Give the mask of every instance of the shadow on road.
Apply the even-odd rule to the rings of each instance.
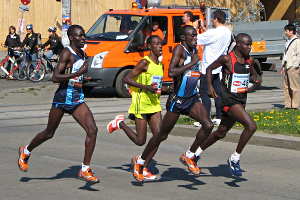
[[[236,183],[247,181],[249,180],[241,177],[236,177],[232,176],[232,175],[227,165],[221,164],[223,165],[221,165],[214,167],[207,167],[202,169],[207,169],[210,173],[212,175],[204,175],[206,176],[221,177],[232,178],[232,181],[225,182],[223,182],[229,186],[234,187],[241,187]],[[244,173],[244,170],[243,171]]]
[[[76,179],[78,178],[78,171],[80,170],[81,166],[72,166],[67,169],[66,169],[52,177],[24,177],[20,178],[20,182],[28,182],[32,180],[50,180],[65,179],[69,178]],[[77,189],[92,191],[98,191],[100,190],[90,187],[95,184],[91,183],[85,182],[85,185],[82,186]]]

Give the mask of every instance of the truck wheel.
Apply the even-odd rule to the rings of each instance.
[[[124,83],[123,78],[132,70],[130,69],[126,69],[122,71],[121,71],[117,77],[116,79],[116,83],[115,85],[116,91],[118,96],[123,98],[127,98],[131,97],[131,96],[128,90],[127,84]]]

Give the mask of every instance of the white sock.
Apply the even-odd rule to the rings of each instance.
[[[88,165],[84,165],[82,162],[82,171],[86,171],[91,167]]]
[[[203,151],[200,146],[196,151],[195,154],[196,158],[197,156],[198,158]]]
[[[192,158],[195,156],[195,153],[194,153],[189,150],[187,150],[185,154],[186,156],[187,157],[191,159]]]
[[[231,161],[235,162],[236,164],[240,159],[240,154],[239,154],[236,152],[234,152],[231,156]]]
[[[145,161],[145,160],[142,159],[140,155],[139,157],[138,155],[137,164],[144,165]]]
[[[26,145],[24,149],[24,153],[27,155],[30,155],[32,153],[27,149],[28,145]]]

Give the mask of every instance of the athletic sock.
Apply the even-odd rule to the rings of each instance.
[[[231,159],[230,157],[231,161],[232,161],[236,163],[240,160],[240,154],[239,154],[236,152],[235,152],[231,155]]]
[[[195,156],[195,153],[194,153],[189,150],[187,150],[185,154],[186,156],[187,157],[191,159],[192,158]]]
[[[88,165],[84,165],[82,162],[82,171],[86,171],[91,167]]]
[[[24,154],[29,155],[32,153],[27,149],[28,145],[26,145],[24,149]]]
[[[196,157],[199,157],[203,151],[200,146],[196,151],[195,154]]]
[[[144,165],[145,161],[145,160],[142,159],[140,155],[139,157],[138,155],[137,164]]]

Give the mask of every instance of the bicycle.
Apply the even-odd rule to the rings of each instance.
[[[0,63],[0,67],[2,74],[0,75],[9,78],[7,79],[15,80],[13,79],[21,80],[25,80],[28,78],[26,73],[26,69],[28,61],[26,52],[24,51],[14,49],[14,55],[18,57],[17,58],[11,57],[13,56],[7,55]],[[11,65],[11,69],[9,72],[5,69],[7,69],[9,64]]]

